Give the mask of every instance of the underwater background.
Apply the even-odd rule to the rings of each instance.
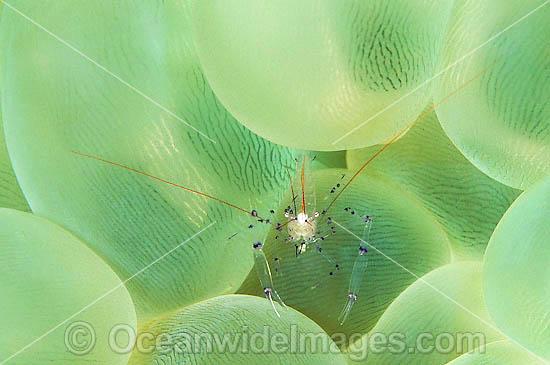
[[[9,0],[0,2],[0,101],[3,132],[0,136],[0,287],[4,305],[0,313],[0,362],[9,364],[76,363],[140,364],[217,363],[545,364],[550,356],[550,0],[444,0],[333,0],[269,1],[233,0]],[[297,200],[291,186],[304,150],[313,160],[307,174],[308,200],[319,213],[330,207],[335,222],[328,237],[299,256],[285,229],[277,230],[248,211],[284,224],[284,212]],[[253,244],[261,241],[271,276],[258,276]],[[260,279],[268,277],[287,308],[269,302]],[[344,324],[338,319],[355,282],[358,296]],[[362,275],[351,276],[361,247],[369,246]],[[359,216],[374,218],[366,233]]]

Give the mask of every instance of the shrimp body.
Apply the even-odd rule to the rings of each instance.
[[[312,221],[315,216],[308,217],[303,213],[299,213],[297,217],[287,217],[292,220],[288,223],[288,229],[289,239],[292,241],[298,241],[302,240],[308,243],[314,241],[314,233],[316,225],[316,222]]]
[[[314,185],[312,180],[311,165],[311,159],[305,153],[295,160],[297,160],[297,169],[294,184],[291,179],[291,189],[293,197],[294,211],[290,206],[285,211],[285,217],[287,220],[288,241],[294,242],[297,250],[296,253],[298,255],[304,252],[309,244],[317,240],[315,232],[317,224],[315,220],[320,214],[316,211]],[[294,195],[294,188],[295,184],[299,186],[301,190],[298,195]],[[296,204],[296,198],[300,195],[301,206],[299,210]]]
[[[315,235],[316,223],[315,218],[319,216],[319,212],[315,212],[312,216],[308,217],[306,213],[300,212],[297,217],[293,217],[288,213],[284,214],[290,220],[288,224],[288,233],[290,241],[301,241],[297,255],[305,252],[308,245],[313,242],[317,240]]]

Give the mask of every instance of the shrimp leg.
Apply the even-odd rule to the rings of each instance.
[[[254,259],[257,272],[259,276],[260,280],[264,293],[271,304],[273,309],[278,317],[280,318],[280,315],[275,306],[274,300],[278,302],[283,308],[286,306],[273,287],[272,277],[268,262],[262,248],[263,244],[261,242],[257,242],[253,244],[254,252]]]
[[[356,259],[352,270],[346,303],[338,319],[340,322],[340,326],[344,324],[348,318],[352,308],[357,299],[361,283],[365,274],[367,266],[367,245],[360,241],[358,255]],[[366,215],[365,220],[365,227],[363,233],[364,240],[366,243],[370,232],[372,218]]]

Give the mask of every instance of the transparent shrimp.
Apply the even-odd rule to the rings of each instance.
[[[312,159],[307,152],[299,153],[296,158],[297,164],[294,179],[290,178],[291,203],[286,207],[284,216],[288,220],[283,224],[273,221],[272,217],[275,211],[271,210],[269,219],[262,218],[256,210],[247,210],[221,199],[193,189],[176,184],[142,171],[117,163],[76,151],[70,151],[71,153],[115,166],[204,197],[218,202],[250,216],[256,222],[247,228],[254,228],[257,222],[273,228],[281,234],[275,237],[275,243],[286,235],[282,242],[294,243],[297,257],[306,252],[310,245],[315,245],[315,251],[325,258],[334,267],[336,271],[340,269],[340,265],[323,251],[322,242],[336,231],[329,212],[335,202],[367,165],[417,123],[436,108],[478,78],[496,63],[496,61],[487,68],[436,103],[383,146],[355,172],[349,180],[341,188],[341,182],[336,183],[330,192],[334,197],[321,213],[316,210],[315,187],[312,176],[311,167]],[[352,208],[348,207],[343,210],[361,219],[364,227],[362,240],[359,244],[357,256],[354,263],[349,283],[348,293],[345,305],[339,316],[340,324],[344,324],[349,317],[354,304],[358,299],[359,289],[365,275],[367,264],[367,245],[362,242],[367,242],[372,220],[370,215],[361,215]],[[275,306],[275,302],[284,307],[286,306],[274,288],[270,267],[263,250],[266,232],[262,231],[262,239],[252,243],[255,265],[265,296],[269,300],[276,315],[281,317]],[[277,254],[275,258],[276,272],[280,272]],[[234,238],[235,234],[228,238]]]
[[[327,238],[336,233],[334,218],[340,219],[342,213],[355,217],[351,224],[364,226],[364,239],[370,230],[371,216],[363,215],[351,207],[344,208],[342,212],[338,212],[334,215],[329,214],[329,208],[333,205],[334,200],[320,213],[316,210],[315,199],[315,184],[310,168],[310,163],[314,158],[303,151],[297,159],[297,166],[294,178],[290,183],[291,200],[285,211],[286,224],[279,225],[279,229],[286,228],[288,237],[286,241],[294,243],[297,257],[305,253],[310,246],[314,246],[316,252],[322,256],[333,268],[327,273],[331,276],[341,269],[341,265],[324,251],[323,243]],[[367,260],[366,249],[360,246],[360,250],[355,262],[350,279],[348,298],[354,298],[347,302],[341,316],[341,324],[345,322],[357,297],[360,285],[365,273]],[[341,191],[342,184],[345,174],[330,190],[331,195]],[[312,286],[312,290],[318,288],[322,281]]]

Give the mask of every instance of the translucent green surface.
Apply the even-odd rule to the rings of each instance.
[[[341,327],[338,317],[346,302],[351,272],[359,250],[359,241],[340,227],[334,224],[337,234],[322,241],[323,253],[339,265],[339,270],[315,250],[315,244],[310,245],[307,252],[296,258],[294,242],[275,242],[274,237],[282,234],[274,230],[269,234],[264,250],[273,269],[275,254],[280,258],[280,274],[273,277],[275,288],[285,303],[302,312],[322,326],[329,334],[340,333],[350,334],[359,332],[363,333],[371,329],[388,305],[407,287],[416,279],[399,265],[403,266],[420,276],[450,261],[450,244],[445,234],[432,216],[417,202],[379,178],[360,176],[341,196],[327,214],[356,235],[362,235],[364,220],[356,216],[368,214],[373,219],[369,242],[383,253],[378,252],[372,247],[368,248],[368,264],[366,274],[361,280],[360,294],[347,322]],[[330,193],[331,188],[339,182],[342,174],[349,174],[349,170],[331,169],[314,172],[317,196],[317,210],[322,213],[334,195]],[[256,274],[252,272],[238,292],[263,295]],[[347,207],[351,207],[357,213],[353,216],[343,210]],[[290,201],[284,200],[281,209],[286,208]]]
[[[211,86],[226,108],[243,124],[262,137],[283,145],[312,150],[335,150],[368,146],[391,138],[421,111],[431,96],[428,88],[422,88],[334,145],[335,141],[420,85],[430,77],[436,64],[440,43],[453,1],[400,0],[396,1],[289,1],[264,2],[233,0],[210,1],[197,1],[193,16],[196,41],[201,63]]]
[[[150,353],[135,351],[129,364],[148,364],[152,363],[173,364],[187,363],[222,364],[346,364],[338,348],[320,327],[304,315],[290,308],[284,311],[282,318],[277,318],[266,300],[251,296],[231,295],[219,297],[195,304],[173,314],[160,318],[145,325],[139,332],[153,334],[156,339],[159,334],[165,335],[166,346],[159,347]]]
[[[522,194],[505,215],[494,232],[485,255],[483,276],[484,296],[491,316],[504,333],[531,351],[550,361],[550,265],[550,179],[548,177]]]
[[[115,274],[104,262],[79,240],[58,226],[40,217],[15,210],[0,208],[0,215],[0,290],[3,300],[0,321],[2,325],[0,356],[1,362],[10,358],[7,363],[19,364],[70,363],[86,363],[93,362],[115,364],[126,364],[130,354],[118,354],[109,348],[109,333],[116,324],[123,324],[136,329],[136,315],[129,293]],[[76,355],[73,351],[86,351],[87,343],[91,345],[90,351]],[[95,345],[91,342],[93,337],[91,330],[95,335]],[[23,352],[17,353],[31,343]],[[90,327],[90,332],[84,332]]]
[[[278,204],[277,196],[288,185],[287,169],[293,162],[289,151],[256,137],[235,121],[220,105],[205,82],[197,62],[190,37],[187,7],[175,2],[135,4],[131,1],[66,1],[16,1],[12,4],[77,48],[217,141],[213,143],[13,11],[4,9],[0,31],[6,56],[1,94],[6,139],[15,172],[33,211],[62,225],[78,235],[113,268],[122,279],[128,278],[212,223],[217,222],[204,233],[172,252],[163,262],[148,269],[127,284],[141,319],[153,317],[195,301],[236,290],[252,267],[251,239],[242,234],[227,242],[231,235],[246,228],[250,222],[246,214],[209,200],[113,166],[72,154],[69,149],[91,154],[142,170],[176,183],[227,199],[246,210],[256,209],[264,211]]]
[[[318,151],[314,151],[310,152],[310,156],[312,156],[312,169],[335,168],[347,168],[347,163],[346,159],[347,151],[343,150],[344,151],[324,152]]]
[[[497,37],[459,63],[435,81],[435,99],[442,98],[479,72],[495,62],[494,66],[477,81],[437,109],[443,127],[450,138],[468,159],[481,170],[502,183],[518,188],[524,189],[550,172],[550,107],[548,101],[550,97],[550,77],[548,37],[550,33],[550,6],[545,6],[507,30],[515,22],[547,1],[535,0],[504,2],[497,0],[484,1],[470,0],[457,0],[448,28],[440,58],[440,69],[444,69],[491,39]]]
[[[514,365],[518,364],[529,365],[541,365],[546,363],[544,361],[532,355],[528,352],[524,350],[519,346],[507,340],[492,342],[482,348],[483,353],[479,353],[481,349],[477,349],[470,353],[463,355],[449,363],[449,365],[473,365],[482,364],[487,365],[491,364],[500,365]]]
[[[371,348],[366,364],[406,363],[429,364],[440,364],[451,360],[483,344],[504,338],[495,328],[489,317],[483,301],[481,277],[482,273],[482,264],[474,262],[461,262],[436,269],[421,278],[403,292],[390,306],[367,336],[360,340]],[[404,339],[404,343],[399,346],[375,347],[373,352],[368,341],[369,335],[371,339],[378,333],[390,338],[391,333],[396,333]],[[354,347],[360,348],[362,343],[356,343]],[[353,357],[353,351],[348,355]]]
[[[0,207],[10,208],[25,211],[31,211],[22,193],[14,173],[5,143],[5,141],[1,119],[0,122]]]
[[[455,258],[464,260],[481,260],[487,244],[496,225],[506,210],[518,195],[519,191],[506,186],[486,176],[468,161],[452,143],[441,128],[436,113],[432,112],[424,118],[402,137],[368,165],[363,173],[369,176],[381,176],[390,181],[396,188],[410,193],[423,204],[443,227],[450,238]],[[357,169],[376,153],[380,146],[374,146],[369,148],[348,151],[347,158],[350,169]]]

